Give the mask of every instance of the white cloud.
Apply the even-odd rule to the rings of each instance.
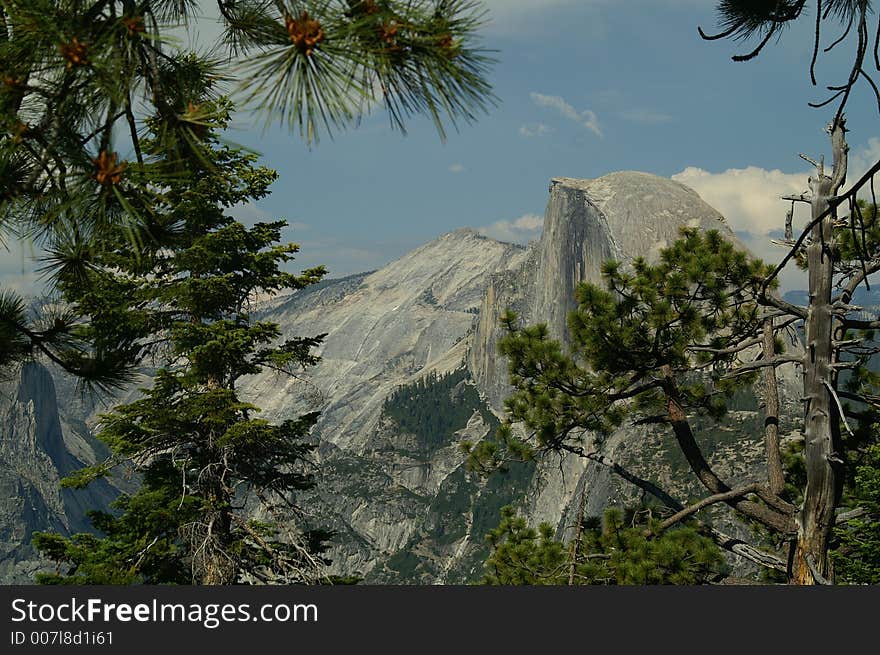
[[[603,134],[598,122],[598,117],[593,111],[587,110],[579,111],[560,96],[551,96],[533,92],[529,95],[534,103],[541,107],[553,108],[566,118],[575,122],[579,123],[601,138]]]
[[[500,241],[524,244],[540,235],[543,225],[544,217],[534,214],[526,214],[516,219],[496,221],[490,225],[477,229],[481,234]]]
[[[799,194],[806,190],[809,172],[797,173],[784,173],[779,170],[768,170],[753,166],[741,169],[729,169],[720,173],[712,173],[697,167],[688,167],[671,178],[692,188],[708,203],[724,215],[733,230],[765,235],[775,230],[783,229],[788,203],[780,199],[782,195]],[[801,216],[805,221],[809,216],[801,210]],[[797,228],[799,211],[795,213],[795,223]]]
[[[554,132],[553,128],[542,123],[535,124],[530,124],[522,125],[517,132],[522,136],[528,138],[542,137],[550,134]]]
[[[742,243],[754,255],[769,263],[778,263],[787,252],[786,248],[772,243],[771,232],[780,232],[784,229],[786,213],[791,204],[781,199],[782,195],[799,194],[807,190],[807,182],[810,172],[790,173],[751,166],[740,169],[731,169],[718,173],[712,173],[696,167],[689,167],[672,178],[690,187],[723,215]],[[780,276],[782,291],[805,288],[806,282],[802,271],[793,266],[787,266]],[[798,204],[794,215],[794,228],[796,233],[808,222],[810,215],[807,205]]]
[[[671,178],[692,188],[707,202],[723,214],[733,230],[747,232],[756,235],[765,235],[784,228],[785,215],[791,205],[780,196],[801,194],[808,191],[808,179],[812,172],[808,169],[795,173],[785,173],[777,169],[769,170],[755,166],[739,169],[729,169],[720,173],[712,173],[697,167],[688,167]],[[872,137],[864,146],[850,150],[848,165],[848,180],[850,184],[858,180],[880,157],[880,138]],[[806,205],[799,204],[796,208],[794,224],[795,232],[809,221],[809,211]]]
[[[453,163],[448,169],[450,173],[456,174],[460,174],[466,170],[464,166],[460,163]]]
[[[621,117],[630,122],[653,125],[671,122],[672,117],[667,114],[648,109],[632,109],[622,112]]]
[[[868,140],[866,145],[849,153],[847,183],[850,185],[858,181],[868,170],[872,166],[880,159],[880,138],[873,137]]]

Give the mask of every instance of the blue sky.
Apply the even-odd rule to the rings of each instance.
[[[749,47],[727,41],[704,42],[697,33],[698,24],[711,32],[715,25],[714,0],[486,0],[490,22],[483,31],[484,45],[499,59],[490,75],[501,103],[473,125],[464,125],[443,144],[427,119],[413,120],[406,136],[392,131],[385,113],[376,110],[358,126],[308,148],[296,134],[276,125],[263,130],[261,118],[246,112],[239,115],[230,138],[261,153],[264,163],[281,174],[271,196],[238,212],[243,219],[285,218],[293,225],[285,236],[303,246],[296,266],[328,265],[332,277],[377,268],[427,241],[458,227],[474,227],[500,239],[525,241],[538,236],[551,176],[594,178],[617,170],[640,170],[674,178],[690,185],[722,212],[748,245],[766,259],[782,256],[781,250],[768,246],[767,232],[782,227],[786,206],[777,196],[805,190],[810,167],[797,156],[800,151],[816,157],[829,149],[823,130],[833,111],[809,109],[807,102],[825,98],[809,81],[808,65],[812,46],[810,17],[754,62],[733,63],[730,56]],[[866,88],[860,88],[848,105],[852,179],[880,155],[877,107]],[[820,83],[839,83],[848,71],[845,51],[823,61],[819,69]],[[12,243],[0,270],[16,277],[32,268],[20,247]],[[209,43],[217,30],[208,17],[196,26],[198,43]]]

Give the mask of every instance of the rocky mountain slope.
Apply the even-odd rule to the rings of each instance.
[[[597,515],[610,502],[634,501],[638,491],[610,474],[609,468],[570,457],[522,468],[484,480],[465,472],[457,445],[464,438],[474,442],[495,428],[508,392],[506,363],[497,353],[500,314],[512,307],[527,323],[546,322],[555,336],[565,338],[565,318],[574,305],[574,289],[580,280],[599,281],[601,266],[608,259],[656,258],[660,249],[672,242],[682,226],[717,229],[737,241],[721,215],[690,189],[678,183],[645,173],[621,172],[595,180],[555,179],[551,182],[542,238],[525,249],[500,244],[465,230],[451,233],[373,274],[349,278],[275,303],[265,311],[290,334],[328,332],[321,363],[298,380],[283,381],[266,374],[248,385],[249,394],[276,419],[307,408],[299,399],[310,398],[323,413],[317,431],[322,441],[319,488],[307,504],[316,517],[340,532],[339,544],[332,552],[337,572],[363,574],[369,582],[459,583],[479,575],[479,566],[485,555],[484,534],[497,523],[500,506],[515,502],[532,522],[551,521],[563,534],[572,521],[573,503],[583,485],[587,486],[587,511]],[[395,387],[412,384],[430,372],[447,373],[461,370],[462,384],[473,385],[479,394],[456,397],[473,413],[469,421],[430,443],[404,431],[382,408]],[[684,500],[700,491],[686,482],[690,477],[665,433],[627,427],[603,445],[603,454],[650,478],[663,481]],[[756,458],[761,440],[755,400],[747,400],[723,430],[708,430],[709,454],[734,481],[744,473],[746,462]]]
[[[508,391],[506,364],[497,354],[500,315],[510,307],[528,323],[546,322],[555,336],[565,338],[565,317],[574,304],[573,290],[580,280],[599,281],[601,264],[608,259],[652,258],[676,237],[681,226],[719,229],[736,240],[720,215],[689,188],[670,180],[643,173],[621,172],[593,180],[557,178],[551,182],[542,238],[525,248],[488,239],[471,230],[459,230],[443,236],[375,272],[326,281],[309,289],[262,303],[260,315],[281,325],[285,336],[326,334],[318,365],[292,378],[268,372],[245,381],[242,394],[264,408],[263,417],[278,421],[316,408],[322,415],[313,435],[320,442],[317,465],[318,486],[303,502],[309,523],[334,529],[338,536],[330,555],[335,573],[362,575],[368,583],[461,583],[478,577],[486,554],[485,533],[498,522],[498,509],[513,502],[531,522],[550,521],[565,536],[585,486],[587,513],[598,515],[607,504],[636,500],[636,490],[611,474],[607,467],[570,457],[521,466],[485,479],[466,472],[458,446],[461,440],[477,441],[496,429]],[[627,426],[602,445],[602,453],[647,478],[663,482],[683,500],[697,493],[665,433]],[[720,471],[735,481],[760,451],[760,423],[754,398],[746,398],[723,428],[704,431],[709,458],[727,462]],[[49,511],[27,516],[23,509],[0,515],[0,527],[10,544],[26,542],[29,529],[59,525],[68,528],[73,512]],[[51,499],[56,478],[46,463],[37,492],[24,487],[16,494]],[[71,422],[82,426],[93,420],[94,410],[65,394]],[[32,461],[53,461],[46,444],[26,453],[11,453],[18,471]],[[27,440],[21,427],[0,442]],[[23,484],[23,473],[14,473],[3,484]],[[782,393],[794,417],[795,409],[785,385]],[[420,423],[412,417],[441,417]]]
[[[8,373],[8,378],[0,384],[0,520],[0,583],[31,583],[35,572],[45,565],[30,544],[32,532],[42,530],[58,531],[67,534],[89,530],[90,525],[85,513],[90,509],[106,507],[118,492],[107,481],[101,481],[83,490],[61,489],[60,478],[107,455],[106,450],[80,425],[73,425],[61,417],[66,413],[59,410],[54,381],[49,371],[39,363],[30,362]]]

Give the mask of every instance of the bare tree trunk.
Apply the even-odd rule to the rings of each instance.
[[[833,395],[835,381],[831,364],[834,358],[832,298],[833,276],[833,213],[813,226],[810,243],[806,249],[809,278],[809,306],[806,324],[806,351],[804,360],[805,436],[805,463],[807,480],[802,507],[798,518],[799,528],[791,564],[790,583],[808,585],[833,580],[828,554],[828,544],[835,521],[835,510],[840,498],[842,481],[837,464],[841,460],[839,414]],[[810,179],[813,222],[829,208],[829,200],[842,183],[846,168],[846,153],[843,123],[839,122],[832,128],[835,162],[833,179],[825,174],[821,163],[817,168],[816,175]]]
[[[570,564],[568,584],[570,586],[574,585],[577,568],[578,559],[582,544],[584,516],[586,505],[586,493],[587,489],[586,480],[582,480],[582,485],[575,536],[572,546],[572,555]]]
[[[769,491],[775,495],[779,495],[784,490],[785,482],[779,442],[779,399],[776,367],[767,367],[763,370],[765,393],[765,450],[767,465]],[[764,321],[763,344],[763,356],[766,362],[774,357],[775,343],[775,336],[772,317]]]
[[[707,490],[713,495],[724,494],[733,490],[712,470],[694,436],[682,404],[676,383],[667,365],[664,369],[665,379],[663,385],[667,408],[666,419],[671,426],[677,442],[692,471]],[[725,502],[751,519],[757,521],[769,529],[785,534],[793,532],[794,527],[790,516],[765,505],[737,496]]]
[[[214,533],[202,546],[207,551],[204,557],[202,576],[199,584],[206,585],[230,585],[235,583],[236,571],[232,558],[226,551],[231,529],[231,519],[227,511],[212,512],[211,522]]]

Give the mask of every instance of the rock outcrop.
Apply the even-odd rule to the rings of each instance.
[[[546,323],[551,337],[564,340],[567,335],[567,316],[575,307],[575,291],[579,282],[601,283],[601,268],[607,260],[630,261],[638,257],[655,260],[661,250],[676,240],[682,227],[719,230],[734,242],[739,243],[719,212],[706,203],[691,189],[672,180],[641,172],[618,172],[593,180],[555,178],[551,180],[542,236],[537,243],[533,243],[520,269],[492,279],[483,303],[468,360],[469,369],[493,406],[499,411],[508,392],[506,364],[497,356],[498,320],[507,307],[516,311],[525,324]]]
[[[273,302],[264,309],[264,315],[281,325],[285,336],[327,334],[319,351],[322,361],[296,378],[281,378],[271,371],[245,382],[247,395],[258,401],[266,418],[285,418],[305,410],[319,408],[322,413],[317,430],[323,441],[346,450],[363,450],[378,421],[384,399],[397,387],[420,378],[430,371],[446,372],[460,367],[467,353],[471,331],[491,276],[518,268],[525,255],[524,248],[491,240],[465,228],[445,235],[373,273],[333,280]]]
[[[32,583],[35,572],[44,567],[45,563],[30,544],[33,531],[56,531],[66,534],[90,530],[87,510],[106,508],[118,492],[105,481],[100,481],[83,490],[61,489],[60,478],[107,455],[106,450],[88,434],[76,431],[63,421],[58,406],[53,378],[47,369],[38,363],[30,362],[8,373],[8,378],[0,386],[0,517],[0,581],[7,583]]]
[[[717,229],[736,240],[720,215],[684,185],[645,173],[619,172],[594,180],[552,179],[542,238],[525,248],[484,238],[471,229],[449,233],[377,271],[329,281],[261,304],[259,316],[280,324],[285,337],[326,334],[319,364],[293,377],[267,372],[244,381],[241,394],[263,408],[262,417],[275,421],[318,409],[317,487],[301,500],[309,524],[333,529],[338,535],[330,553],[335,574],[361,574],[369,583],[458,583],[478,578],[487,550],[484,535],[497,524],[500,506],[515,503],[530,522],[550,521],[566,537],[585,487],[587,513],[598,514],[609,504],[638,500],[639,492],[603,466],[573,457],[514,467],[508,473],[484,479],[465,471],[459,444],[481,440],[497,427],[509,389],[506,362],[498,355],[499,317],[511,308],[527,323],[547,322],[552,335],[565,339],[567,313],[575,306],[574,290],[581,281],[600,282],[602,264],[609,259],[656,258],[661,248],[675,240],[682,226]],[[56,487],[59,476],[95,456],[96,448],[79,435],[94,419],[95,410],[64,391],[67,428],[57,420],[51,383],[34,369],[3,406],[9,427],[0,434],[0,488],[6,492],[0,512],[0,579],[9,581],[36,562],[26,546],[32,529],[82,529],[81,507],[104,505],[112,494],[105,488],[76,506]],[[665,486],[684,500],[698,492],[667,433],[627,425],[599,446],[604,455]],[[723,427],[707,432],[706,455],[734,483],[760,455],[760,420],[753,408],[743,407]],[[451,375],[452,387],[437,383],[424,393],[456,416],[435,433],[403,428],[386,406],[397,388],[410,388],[430,374]],[[784,387],[783,394],[793,417],[797,407]]]

